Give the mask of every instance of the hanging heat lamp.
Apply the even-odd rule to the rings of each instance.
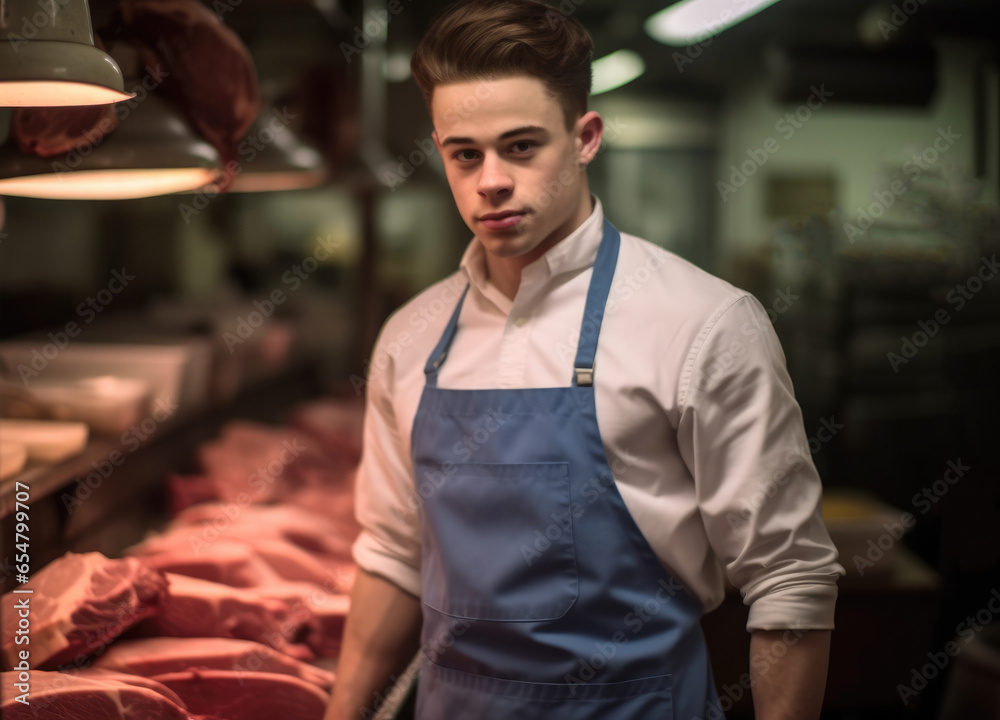
[[[38,107],[96,105],[113,103],[133,97],[125,91],[122,72],[114,60],[95,45],[87,0],[0,0],[0,88],[0,107]]]

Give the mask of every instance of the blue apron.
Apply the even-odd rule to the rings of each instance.
[[[571,386],[535,389],[454,390],[437,388],[438,373],[457,330],[463,295],[425,368],[426,380],[412,432],[412,453],[420,505],[422,544],[422,656],[416,716],[419,720],[487,719],[522,720],[686,720],[722,717],[700,624],[701,604],[666,571],[636,525],[617,489],[598,429],[593,382],[598,337],[618,255],[620,233],[605,220],[603,239],[594,264]]]

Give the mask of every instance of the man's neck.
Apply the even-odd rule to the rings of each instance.
[[[573,233],[590,217],[596,204],[589,192],[585,203],[586,213],[581,213],[582,218],[572,225],[571,229],[558,231],[531,251],[520,256],[505,258],[495,257],[489,253],[485,253],[487,279],[506,297],[513,300],[519,288],[523,269],[541,257],[553,247]]]

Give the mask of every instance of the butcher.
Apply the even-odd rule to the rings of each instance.
[[[434,137],[458,211],[473,234],[456,273],[419,294],[387,319],[376,344],[367,387],[364,450],[358,478],[356,514],[363,529],[353,549],[359,568],[334,692],[325,720],[366,718],[419,649],[416,715],[419,719],[619,720],[721,718],[727,706],[717,695],[699,618],[722,603],[727,578],[749,606],[750,682],[757,719],[810,720],[820,716],[840,565],[820,515],[821,487],[778,340],[761,305],[751,295],[644,240],[617,231],[588,187],[587,169],[602,145],[603,118],[586,108],[591,82],[592,39],[572,16],[531,0],[470,0],[452,6],[437,17],[415,52],[411,68],[430,108]]]

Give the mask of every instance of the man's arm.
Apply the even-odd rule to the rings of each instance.
[[[387,580],[364,571],[359,571],[352,595],[350,612],[346,623],[333,696],[323,720],[358,720],[374,711],[377,697],[385,693],[391,683],[390,677],[401,673],[418,649],[421,620],[420,601]],[[366,709],[370,712],[361,714]]]
[[[800,631],[757,631],[751,634],[750,670],[755,716],[761,720],[816,720],[820,717],[827,676],[831,632],[826,630]]]

